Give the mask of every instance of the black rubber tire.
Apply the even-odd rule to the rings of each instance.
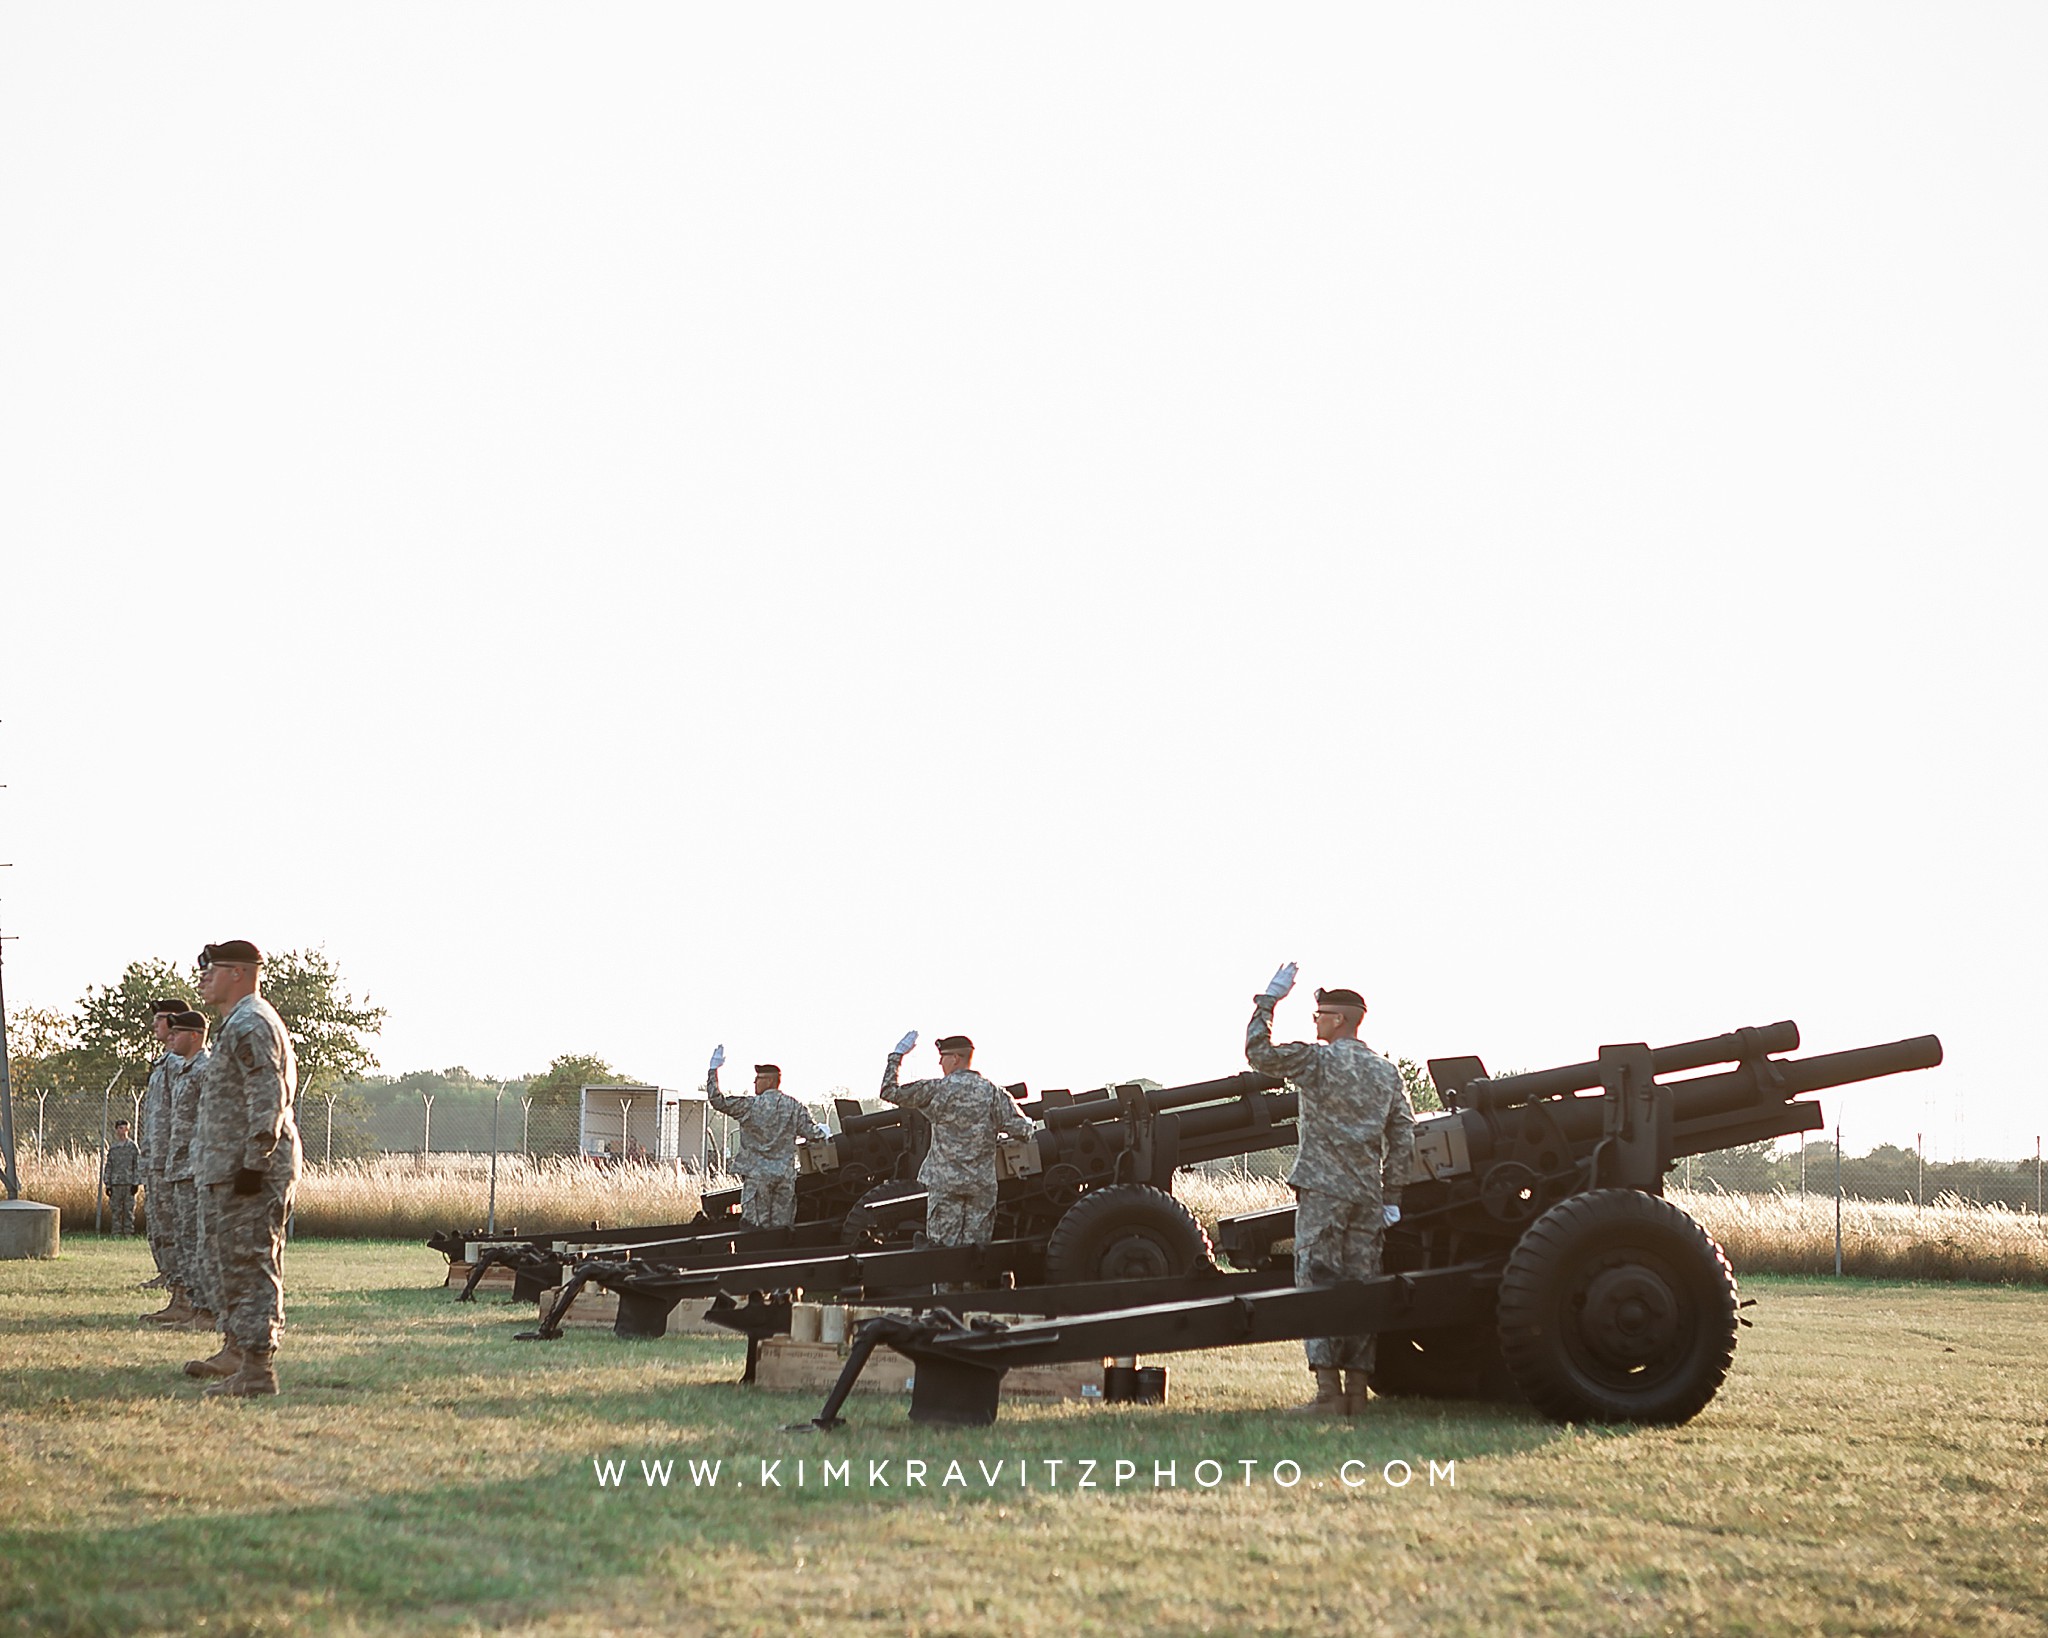
[[[866,1243],[882,1244],[902,1238],[924,1225],[927,1192],[920,1183],[892,1180],[878,1184],[866,1191],[847,1213],[841,1228],[841,1243],[850,1247]]]
[[[1384,1396],[1517,1403],[1524,1398],[1502,1356],[1496,1331],[1491,1323],[1413,1332],[1389,1332],[1378,1335],[1369,1383],[1373,1391]]]
[[[1632,1190],[1606,1189],[1572,1197],[1549,1209],[1527,1230],[1510,1254],[1499,1288],[1497,1323],[1502,1354],[1515,1381],[1536,1409],[1555,1420],[1676,1425],[1692,1418],[1714,1398],[1733,1360],[1737,1326],[1735,1279],[1722,1249],[1686,1214],[1662,1198]]]
[[[1125,1184],[1099,1188],[1086,1193],[1063,1214],[1048,1239],[1045,1258],[1046,1280],[1049,1284],[1089,1283],[1105,1280],[1180,1276],[1213,1262],[1212,1248],[1204,1229],[1183,1204],[1167,1192],[1148,1186]]]

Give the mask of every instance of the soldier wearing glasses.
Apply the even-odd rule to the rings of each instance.
[[[207,1395],[252,1396],[278,1393],[274,1358],[283,1321],[282,1258],[285,1228],[303,1161],[294,1114],[297,1063],[281,1017],[259,993],[262,953],[245,939],[207,945],[200,955],[200,995],[223,1017],[201,1089],[192,1154],[202,1205],[202,1241],[208,1248],[225,1345],[213,1358],[188,1364],[188,1373],[223,1378],[206,1389]]]
[[[1384,1230],[1400,1216],[1399,1200],[1414,1160],[1414,1114],[1397,1068],[1357,1038],[1367,1006],[1356,990],[1317,989],[1314,1042],[1275,1044],[1270,1037],[1274,1008],[1293,989],[1297,968],[1291,961],[1280,968],[1264,992],[1255,998],[1245,1053],[1254,1070],[1286,1079],[1299,1096],[1297,1159],[1288,1180],[1297,1193],[1294,1267],[1297,1286],[1322,1285],[1379,1274]],[[1314,1399],[1293,1409],[1299,1414],[1333,1416],[1358,1415],[1367,1405],[1375,1339],[1367,1337],[1307,1339],[1307,1361],[1317,1383]]]
[[[967,1036],[947,1036],[936,1042],[942,1077],[898,1085],[898,1073],[903,1057],[916,1046],[917,1034],[912,1030],[888,1056],[879,1094],[883,1101],[923,1112],[931,1123],[931,1144],[917,1176],[927,1191],[926,1240],[937,1246],[985,1245],[991,1240],[997,1189],[997,1139],[1001,1134],[1029,1140],[1034,1128],[1006,1090],[972,1070],[974,1044]]]

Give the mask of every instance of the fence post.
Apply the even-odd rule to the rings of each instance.
[[[499,1113],[502,1101],[503,1091],[502,1086],[494,1096],[489,1191],[487,1214],[487,1233],[495,1235],[495,1192],[498,1162],[499,1134]]]
[[[2042,1138],[2037,1134],[2036,1145],[2036,1162],[2037,1184],[2036,1212],[2038,1221],[2043,1217],[2043,1181]]]
[[[109,1115],[112,1084],[103,1093],[101,1133],[99,1147],[100,1171],[105,1169],[109,1138]],[[95,1206],[95,1236],[103,1236],[101,1202],[107,1192],[97,1172],[94,1178]]]
[[[422,1156],[431,1152],[431,1109],[435,1094],[422,1092],[424,1114],[423,1123]]]
[[[1915,1200],[1916,1210],[1924,1208],[1924,1135],[1916,1131],[1916,1171]]]
[[[1843,1272],[1842,1225],[1842,1197],[1841,1164],[1842,1157],[1841,1132],[1839,1124],[1835,1130],[1835,1274],[1839,1279]]]
[[[526,1158],[531,1159],[529,1135],[530,1125],[530,1114],[533,1098],[523,1094],[521,1099],[522,1113],[522,1137],[521,1141],[522,1153]]]

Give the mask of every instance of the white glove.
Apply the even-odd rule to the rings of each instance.
[[[721,1043],[714,1049],[709,1062],[709,1067],[713,1072],[722,1067],[725,1060],[725,1049]]]
[[[1277,999],[1286,997],[1294,986],[1298,970],[1297,964],[1291,961],[1284,964],[1277,970],[1263,993],[1267,996]]]
[[[1390,1228],[1401,1220],[1402,1214],[1401,1206],[1395,1204],[1384,1204],[1383,1209],[1384,1224]]]
[[[912,1030],[905,1034],[895,1047],[892,1056],[903,1056],[915,1048],[918,1040],[918,1031]]]

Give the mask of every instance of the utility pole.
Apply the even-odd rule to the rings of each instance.
[[[4,996],[4,945],[9,936],[0,935],[0,1184],[4,1184],[6,1198],[13,1201],[21,1198],[14,1132]]]
[[[4,994],[4,943],[11,941],[12,935],[0,935],[0,1185],[4,1185],[6,1198],[13,1201],[21,1198],[14,1130]]]

